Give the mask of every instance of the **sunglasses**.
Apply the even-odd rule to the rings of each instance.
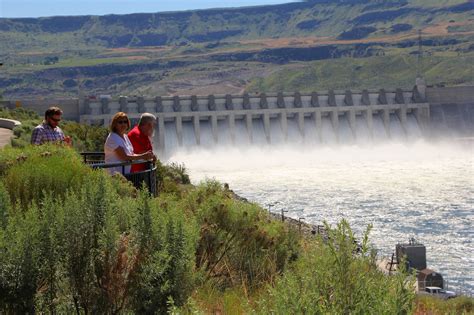
[[[55,122],[60,122],[61,120],[62,119],[57,119],[52,117],[48,117]]]
[[[116,122],[118,123],[116,124],[128,124],[128,121],[126,120],[121,120]]]

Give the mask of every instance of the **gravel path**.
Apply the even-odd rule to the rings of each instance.
[[[0,148],[4,147],[5,145],[10,143],[10,139],[13,134],[13,132],[12,131],[8,129],[0,128]]]

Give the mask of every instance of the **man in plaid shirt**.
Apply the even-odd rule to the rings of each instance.
[[[71,138],[65,135],[58,125],[61,120],[62,110],[57,107],[50,107],[45,113],[45,118],[43,123],[34,128],[31,139],[31,143],[35,145],[39,145],[50,142],[64,143],[67,145],[71,145]]]

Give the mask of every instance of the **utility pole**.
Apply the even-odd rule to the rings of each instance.
[[[0,90],[0,100],[3,100],[3,94]],[[3,62],[0,62],[0,69],[3,65]]]
[[[418,44],[417,63],[417,75],[416,73],[417,78],[421,78],[421,74],[422,70],[421,67],[423,66],[421,65],[422,59],[422,52],[423,54],[422,47],[422,31],[420,28],[418,31]]]

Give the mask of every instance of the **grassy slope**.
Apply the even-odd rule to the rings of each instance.
[[[246,89],[251,92],[298,91],[307,92],[324,89],[373,88],[384,88],[395,87],[411,88],[415,82],[416,74],[416,57],[404,55],[375,57],[359,59],[342,58],[342,59],[318,61],[303,65],[290,65],[265,78],[254,78]],[[462,56],[438,56],[428,57],[423,60],[422,72],[428,84],[444,83],[449,85],[474,84],[474,76],[471,70],[464,65],[474,63],[474,53]]]

